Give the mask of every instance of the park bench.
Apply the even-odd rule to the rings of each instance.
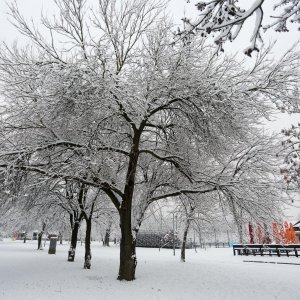
[[[271,256],[276,254],[279,258],[282,255],[290,256],[294,256],[298,257],[299,256],[300,248],[300,244],[279,245],[269,244],[235,244],[237,245],[233,245],[233,251],[234,255],[238,254],[239,255],[255,255],[253,256],[260,255],[262,256],[267,255]]]

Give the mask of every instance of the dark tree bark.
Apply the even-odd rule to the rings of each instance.
[[[87,210],[86,203],[86,199],[88,190],[88,188],[85,184],[81,184],[78,197],[78,202],[81,212],[81,218],[84,218],[86,222],[86,226],[85,247],[84,269],[90,269],[91,265],[91,257],[92,259],[91,250],[91,240],[92,220],[93,214],[98,195],[94,198],[88,213]]]
[[[71,247],[74,249],[76,249],[77,245],[78,233],[80,226],[80,221],[82,220],[76,220],[74,224],[74,226],[72,230],[71,243]]]
[[[139,146],[140,138],[144,125],[142,124],[138,130],[134,128],[134,134],[132,147],[129,156],[129,162],[127,171],[126,182],[124,190],[124,194],[122,204],[119,210],[120,220],[121,237],[120,248],[120,262],[118,279],[121,280],[131,281],[135,279],[135,272],[137,263],[136,254],[136,241],[133,237],[132,230],[131,218],[132,206],[132,202],[135,184],[136,171],[139,155]]]
[[[92,224],[91,217],[90,219],[86,219],[86,228],[85,245],[85,256],[84,269],[90,269],[91,265],[91,234]]]
[[[41,249],[42,235],[41,231],[39,234],[38,232],[38,249],[37,247],[38,250]]]
[[[121,242],[120,240],[120,260],[119,273],[118,280],[124,280],[131,281],[135,279],[135,271],[137,263],[136,256],[136,244],[135,239],[133,239],[131,227],[131,210],[126,210],[120,213]]]
[[[83,213],[79,214],[78,211],[74,211],[72,215],[70,212],[70,222],[72,231],[71,236],[70,247],[68,253],[68,261],[72,261],[72,263],[75,259],[75,254],[77,245],[78,233],[83,216]]]
[[[186,246],[187,236],[189,224],[187,224],[184,231],[182,244],[181,251],[181,261],[184,262],[185,262],[185,254]]]
[[[191,206],[187,215],[185,227],[184,231],[182,244],[181,251],[181,261],[184,262],[185,262],[185,253],[187,240],[187,236],[190,225],[192,219],[192,215],[195,208],[196,207]]]

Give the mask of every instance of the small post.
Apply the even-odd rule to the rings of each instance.
[[[75,248],[74,250],[71,246],[68,252],[68,261],[73,262],[74,262],[75,256]]]
[[[173,214],[173,254],[175,257],[175,224],[174,211]]]
[[[227,232],[228,246],[229,248],[230,246],[230,239],[228,230],[225,232]]]
[[[197,254],[197,250],[196,239],[195,228],[193,233],[194,233],[193,239],[193,243],[195,251]]]
[[[51,236],[50,241],[49,247],[48,254],[56,254],[56,250],[57,238],[53,237],[52,238]]]

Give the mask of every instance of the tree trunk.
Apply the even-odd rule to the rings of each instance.
[[[233,218],[234,216],[234,221],[237,227],[238,232],[239,242],[241,244],[243,244],[243,235],[242,218],[242,208],[239,216],[239,211],[238,213],[234,200],[233,202],[233,198],[231,196],[230,200],[232,208]]]
[[[130,154],[126,178],[126,182],[124,190],[124,194],[122,204],[119,210],[120,220],[121,235],[120,250],[120,262],[118,279],[121,280],[131,281],[135,279],[135,272],[137,263],[136,256],[136,240],[132,233],[131,215],[132,211],[132,201],[134,192],[136,171],[138,161],[139,153],[139,146],[140,138],[143,128],[144,124],[140,126],[139,130],[135,129],[135,133],[133,138],[133,142]]]
[[[85,245],[85,256],[84,269],[90,269],[91,265],[91,235],[92,223],[91,218],[86,220],[86,228]]]
[[[238,231],[239,241],[240,244],[243,244],[244,240],[243,233],[243,221],[242,223],[243,217],[243,212],[241,208],[240,212],[236,212],[235,210],[234,220],[235,220]]]
[[[79,220],[76,220],[75,224],[74,222],[74,226],[72,230],[71,243],[70,247],[73,247],[71,248],[76,249],[77,245],[78,233],[80,225],[80,221]]]
[[[131,210],[126,211],[120,213],[121,240],[120,243],[120,263],[118,279],[121,280],[131,281],[135,279],[135,271],[137,263],[136,256],[136,243],[135,239],[132,234],[131,225]]]
[[[238,233],[239,239],[239,243],[242,244],[243,244],[243,231],[242,224],[238,223],[240,224],[237,224]]]
[[[42,234],[41,231],[38,235],[38,250],[42,249],[41,248],[42,242]]]
[[[189,217],[188,217],[186,221],[186,225],[184,231],[182,244],[181,251],[181,261],[184,262],[185,262],[185,252],[186,248],[187,236],[190,224],[191,221]]]
[[[77,219],[74,223],[72,230],[71,240],[70,247],[68,253],[68,261],[74,261],[75,257],[75,253],[77,245],[77,238],[80,225],[80,221],[78,220]]]

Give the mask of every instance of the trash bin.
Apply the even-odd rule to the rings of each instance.
[[[50,238],[50,242],[48,254],[56,254],[56,250],[57,238],[53,237],[52,237]]]

